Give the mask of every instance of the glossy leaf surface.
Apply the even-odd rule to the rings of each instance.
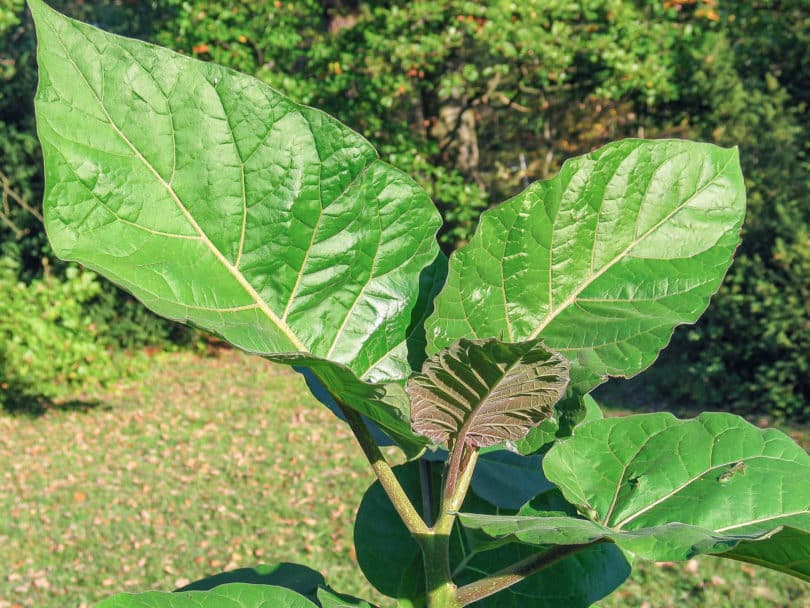
[[[543,460],[545,474],[581,512],[598,525],[617,531],[646,535],[663,543],[681,544],[686,552],[701,529],[708,544],[700,551],[717,552],[728,539],[765,536],[768,540],[741,544],[724,556],[748,555],[749,561],[790,572],[790,555],[802,550],[800,541],[810,533],[810,456],[786,435],[774,429],[762,430],[731,414],[704,414],[692,420],[679,420],[667,413],[598,420],[578,427],[572,437],[556,443]],[[669,535],[674,521],[680,526],[679,534]],[[729,541],[726,551],[737,544]]]
[[[523,438],[528,432],[552,415],[554,405],[564,393],[568,380],[568,361],[563,357],[546,349],[538,339],[510,345],[494,339],[473,341],[462,339],[428,359],[420,372],[412,375],[407,384],[407,390],[411,398],[412,430],[438,443],[452,442],[480,448],[507,441],[513,442]]]
[[[233,583],[220,586],[208,591],[192,591],[171,593],[151,592],[136,594],[120,594],[107,599],[98,604],[96,608],[266,608],[270,605],[274,608],[318,608],[315,604],[297,593],[288,589],[266,585],[258,585],[238,583]]]
[[[115,36],[61,16],[38,0],[30,2],[38,33],[40,81],[36,99],[38,130],[43,149],[46,176],[45,215],[50,242],[60,257],[81,262],[124,286],[158,314],[205,328],[244,350],[303,366],[302,356],[341,363],[329,376],[341,375],[340,385],[404,379],[410,372],[408,340],[424,343],[415,324],[430,304],[428,295],[420,293],[420,275],[439,255],[434,236],[441,219],[427,196],[410,178],[380,160],[368,141],[322,112],[295,104],[254,78],[147,44]],[[421,290],[431,290],[435,284],[423,279]],[[441,267],[430,276],[441,277]]]
[[[675,325],[694,322],[705,309],[730,264],[744,215],[745,197],[737,151],[692,142],[627,140],[608,145],[590,154],[567,161],[555,178],[534,184],[518,196],[483,214],[475,235],[467,245],[451,256],[447,284],[437,299],[433,315],[427,320],[428,352],[432,354],[461,338],[497,337],[512,342],[543,337],[547,347],[565,354],[572,362],[571,385],[583,394],[609,376],[630,376],[648,367],[669,340]]]

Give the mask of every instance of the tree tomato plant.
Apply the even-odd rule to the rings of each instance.
[[[760,430],[728,414],[707,414],[684,422],[664,413],[605,420],[588,392],[611,376],[631,376],[651,365],[678,324],[694,322],[704,310],[732,260],[744,215],[744,188],[736,150],[685,141],[624,140],[566,162],[558,174],[483,214],[474,237],[447,261],[435,243],[440,218],[427,195],[408,176],[381,161],[368,141],[322,112],[296,104],[256,79],[65,18],[38,0],[30,0],[39,39],[38,129],[46,168],[45,217],[54,251],[111,278],[163,316],[203,328],[249,352],[300,370],[315,395],[349,424],[378,478],[360,503],[355,533],[359,564],[372,585],[401,604],[438,608],[514,604],[513,592],[533,606],[587,606],[617,588],[630,572],[629,555],[654,560],[685,560],[704,553],[748,561],[810,579],[810,457],[778,430]],[[101,603],[105,608],[139,606],[368,606],[365,601],[336,594],[318,577],[303,589],[300,576],[277,570],[271,586],[234,583],[170,594],[118,595]],[[404,450],[408,463],[391,468],[377,446],[392,441]]]

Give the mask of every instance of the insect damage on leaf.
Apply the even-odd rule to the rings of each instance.
[[[725,472],[718,476],[718,480],[721,484],[727,482],[733,477],[737,474],[744,475],[746,466],[744,461],[738,461],[729,466],[729,467]]]
[[[520,440],[533,428],[551,416],[554,404],[561,398],[568,383],[569,362],[561,355],[545,348],[540,339],[517,343],[504,343],[496,339],[472,340],[461,339],[438,353],[425,362],[422,372],[412,375],[408,382],[407,389],[412,401],[412,428],[416,432],[440,443],[451,441],[478,448]]]

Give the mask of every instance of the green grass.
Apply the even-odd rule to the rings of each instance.
[[[298,562],[324,572],[329,583],[338,590],[367,597],[385,606],[391,603],[369,591],[354,562],[351,531],[356,507],[372,476],[346,427],[311,399],[299,377],[284,368],[226,350],[217,357],[205,358],[186,353],[156,356],[146,377],[90,394],[70,396],[75,401],[100,403],[89,409],[52,410],[40,417],[0,415],[0,564],[0,608],[86,606],[116,592],[155,589],[169,590],[216,572],[282,561]],[[601,606],[711,606],[748,607],[763,606],[810,607],[810,586],[792,578],[755,567],[718,559],[705,559],[685,564],[641,564],[627,583]]]

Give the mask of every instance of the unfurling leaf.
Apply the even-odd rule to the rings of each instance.
[[[494,339],[473,341],[462,339],[425,361],[422,371],[411,376],[406,387],[412,402],[411,409],[412,429],[436,442],[446,442],[480,448],[507,441],[513,442],[525,437],[528,431],[552,415],[554,405],[562,396],[568,382],[569,363],[564,357],[545,348],[539,339],[516,343],[505,343]]]

